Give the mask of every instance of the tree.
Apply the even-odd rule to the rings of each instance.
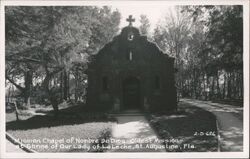
[[[108,41],[113,37],[118,30],[120,15],[118,11],[111,12],[111,9],[107,7],[100,8],[96,7],[77,7],[72,10],[68,8],[70,12],[63,16],[59,22],[55,25],[53,34],[51,34],[48,45],[48,51],[45,57],[44,66],[46,74],[45,78],[43,82],[43,88],[45,88],[46,92],[50,92],[49,85],[51,80],[59,73],[64,76],[63,81],[63,85],[61,81],[61,87],[64,91],[64,99],[67,99],[68,93],[68,81],[70,71],[77,71],[74,74],[77,79],[83,75],[79,75],[79,67],[82,70],[86,69],[86,64],[87,64],[89,55],[96,54],[101,47]],[[58,111],[57,104],[58,102],[54,102],[54,109]],[[112,21],[111,17],[117,18]],[[80,85],[77,83],[76,88]],[[47,93],[50,94],[56,94],[54,93]],[[52,89],[56,91],[56,88]],[[58,96],[54,97],[58,99]]]
[[[41,18],[38,14],[42,9],[27,7],[6,7],[5,9],[6,21],[5,25],[6,37],[6,48],[5,52],[6,56],[6,79],[14,85],[21,91],[21,96],[24,96],[24,101],[28,107],[29,106],[30,96],[32,88],[32,81],[34,70],[38,69],[40,61],[37,57],[37,51],[39,48],[40,39],[39,38],[41,33],[47,29],[45,23]]]
[[[232,98],[232,92],[234,97],[235,98],[242,97],[243,73],[243,27],[242,6],[211,6],[209,7],[204,7],[209,11],[210,15],[208,19],[208,23],[209,31],[207,41],[209,51],[210,49],[209,55],[211,58],[211,63],[207,65],[208,71],[217,70],[213,72],[217,79],[218,79],[220,75],[224,75],[223,81],[228,85],[224,85],[223,92],[225,99],[225,91],[228,98]],[[236,83],[236,79],[238,79]]]
[[[140,20],[139,20],[141,24],[139,27],[140,33],[144,35],[149,35],[150,25],[150,23],[148,17],[145,15],[140,15]]]
[[[189,6],[184,8],[183,12],[191,13],[190,14],[194,22],[200,25],[203,25],[204,35],[201,41],[203,41],[198,53],[199,66],[201,67],[201,72],[203,77],[203,81],[204,93],[206,89],[209,90],[209,98],[221,98],[221,87],[223,87],[223,98],[225,98],[225,93],[227,93],[227,98],[231,98],[232,88],[234,93],[234,99],[240,96],[242,88],[242,55],[243,51],[242,42],[243,35],[242,33],[243,29],[242,24],[243,23],[242,16],[242,6]],[[224,84],[220,84],[221,79]],[[227,86],[225,85],[227,82]]]
[[[177,84],[178,94],[180,94],[179,90],[181,90],[183,85],[181,76],[184,62],[183,58],[186,52],[187,44],[187,42],[190,37],[190,31],[192,24],[188,19],[187,15],[185,14],[181,14],[180,9],[182,8],[176,7],[176,12],[171,12],[171,14],[166,16],[164,20],[165,21],[160,22],[155,30],[154,35],[155,42],[161,47],[161,49],[171,56],[176,58],[175,62],[175,66],[178,70],[177,77],[176,75]]]
[[[177,77],[177,85],[179,89],[179,93],[183,96],[190,97],[207,99],[230,98],[237,98],[242,99],[243,81],[243,41],[243,29],[242,6],[187,6],[183,7],[177,7],[174,12],[166,17],[165,21],[160,22],[154,32],[154,39],[161,49],[176,58],[176,67],[178,70]]]
[[[64,93],[68,91],[69,74],[77,68],[81,67],[85,70],[89,55],[96,54],[99,49],[117,33],[120,20],[120,13],[117,11],[113,11],[108,7],[103,7],[101,8],[92,6],[76,7],[57,7],[51,6],[49,7],[7,7],[6,12],[6,28],[11,25],[6,31],[6,59],[7,63],[6,72],[6,79],[15,85],[18,89],[22,90],[22,87],[18,85],[19,80],[32,85],[35,77],[31,76],[28,80],[25,76],[28,72],[32,71],[32,75],[39,77],[41,85],[39,89],[43,91],[44,98],[49,99],[56,113],[58,110],[59,97],[56,92],[60,91],[59,86],[64,87],[65,92]],[[59,78],[62,74],[65,78]]]

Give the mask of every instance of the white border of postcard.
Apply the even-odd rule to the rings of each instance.
[[[249,0],[183,0],[175,1],[171,0],[153,1],[124,1],[120,0],[112,1],[106,1],[102,0],[98,1],[83,1],[77,0],[67,1],[59,0],[55,1],[37,0],[15,0],[0,0],[1,9],[0,26],[1,31],[0,37],[1,41],[0,46],[0,69],[1,73],[0,92],[0,131],[1,138],[0,149],[0,158],[111,158],[178,158],[249,158],[249,6]],[[244,124],[244,135],[243,152],[195,152],[163,153],[7,153],[5,145],[6,141],[5,132],[5,77],[5,56],[4,52],[5,48],[5,37],[4,33],[5,33],[4,27],[5,23],[4,16],[4,5],[21,6],[61,6],[65,6],[72,5],[70,6],[99,5],[110,5],[114,6],[119,5],[124,5],[129,7],[131,5],[167,5],[225,5],[243,5],[244,33],[244,55],[244,111],[243,118]]]

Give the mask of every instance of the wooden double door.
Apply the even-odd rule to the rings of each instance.
[[[124,109],[139,109],[140,107],[140,80],[135,77],[129,77],[123,81],[123,103]]]

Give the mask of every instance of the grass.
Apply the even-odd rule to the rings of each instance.
[[[56,119],[53,115],[53,111],[50,110],[50,108],[38,108],[38,109],[22,111],[19,116],[20,121],[15,121],[15,113],[6,113],[6,131],[18,139],[29,148],[39,152],[77,152],[98,151],[100,150],[90,149],[88,148],[99,143],[79,142],[76,141],[91,139],[97,139],[108,138],[115,120],[113,118],[109,118],[106,113],[102,112],[90,112],[83,109],[83,106],[73,106],[71,107],[64,107],[64,109],[60,109],[60,113]]]
[[[86,147],[90,146],[91,148],[91,143],[78,142],[75,140],[94,139],[98,139],[102,138],[102,135],[107,132],[110,132],[112,127],[113,122],[89,122],[91,123],[87,123],[76,125],[71,125],[41,128],[29,130],[8,130],[7,132],[11,134],[17,139],[21,139],[24,144],[30,148],[31,148],[36,151],[41,152],[83,152],[92,151]],[[55,148],[56,142],[60,142],[57,146]],[[54,140],[54,142],[50,142],[50,140]],[[69,143],[66,142],[70,139]],[[71,140],[73,136],[73,140],[71,142]],[[83,145],[80,148],[79,145]]]
[[[25,120],[35,115],[33,113],[29,113],[29,111],[20,111],[19,115],[19,119],[21,120]],[[16,121],[16,116],[15,112],[10,112],[12,113],[7,113],[5,114],[6,118],[5,116],[6,122],[6,123],[9,122]]]
[[[151,125],[156,131],[158,135],[161,139],[170,139],[172,138],[179,141],[177,142],[168,142],[167,145],[178,145],[178,149],[167,149],[167,151],[182,152],[202,152],[217,151],[217,147],[218,143],[217,134],[216,117],[211,113],[200,108],[195,107],[191,105],[185,104],[179,101],[178,111],[174,113],[166,114],[153,114],[148,117]],[[188,146],[184,146],[185,144],[189,144]]]
[[[21,109],[19,109],[18,112],[20,120],[27,120],[27,119],[32,117],[38,114],[40,115],[42,114],[44,115],[52,113],[53,109],[51,105],[45,106],[46,105],[33,104],[29,107],[31,108]],[[6,112],[6,122],[8,122],[15,121],[16,119],[15,111],[14,106],[10,112]],[[59,105],[59,109],[62,110],[67,108],[71,108],[72,105],[68,105],[67,102],[64,102]]]

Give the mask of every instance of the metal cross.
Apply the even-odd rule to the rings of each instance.
[[[129,26],[132,26],[132,22],[135,22],[135,19],[131,17],[133,16],[131,15],[128,16],[130,17],[125,20],[128,22],[129,22]]]

